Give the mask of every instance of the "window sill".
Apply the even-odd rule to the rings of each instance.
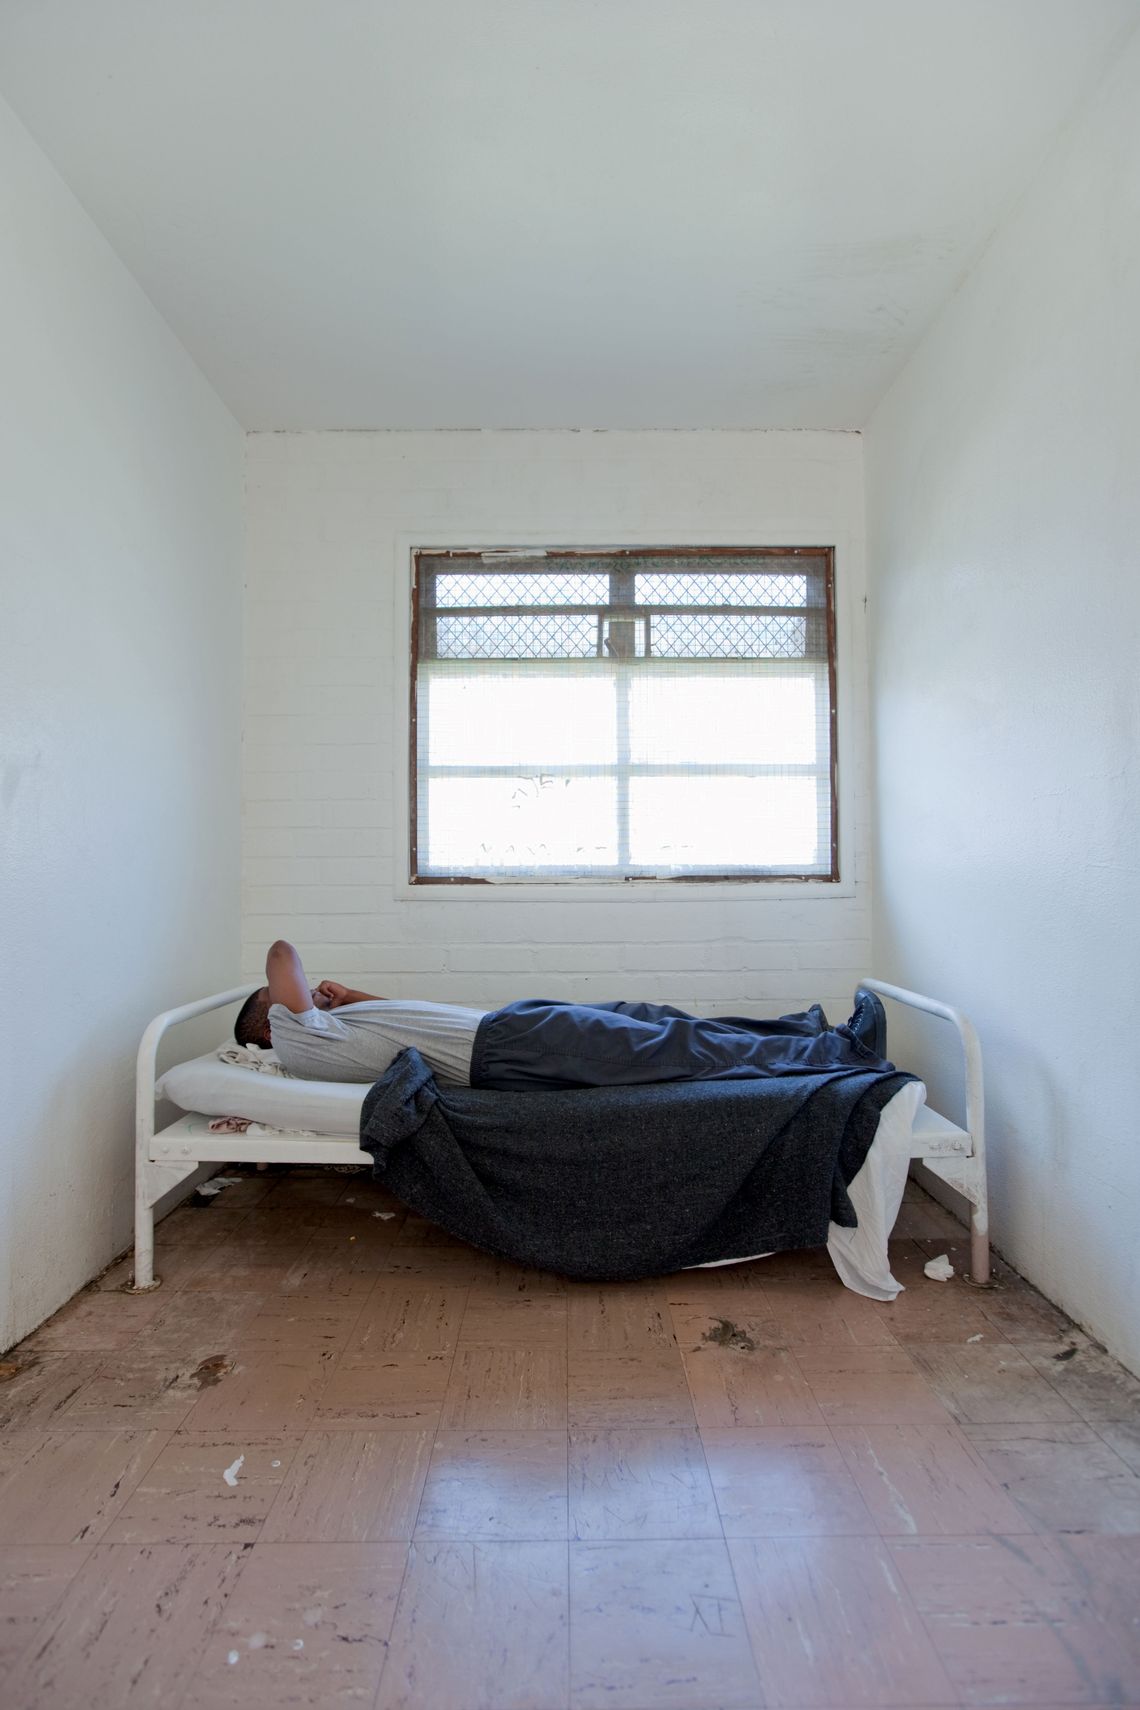
[[[742,877],[738,879],[582,879],[542,880],[508,879],[477,882],[463,881],[404,881],[395,887],[396,901],[423,900],[504,903],[539,901],[627,902],[633,905],[668,900],[675,902],[724,901],[775,902],[852,899],[858,894],[854,880],[763,878]]]

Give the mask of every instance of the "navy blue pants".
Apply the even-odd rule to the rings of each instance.
[[[884,1068],[884,1064],[845,1027],[831,1028],[820,1006],[770,1021],[737,1017],[699,1018],[667,1005],[629,1003],[580,1004],[532,999],[515,1002],[482,1018],[474,1042],[470,1079],[472,1087],[494,1089],[608,1087],[697,1080],[736,1080]]]

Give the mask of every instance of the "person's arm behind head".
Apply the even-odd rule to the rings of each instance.
[[[312,989],[298,952],[288,941],[278,940],[271,947],[267,955],[266,970],[270,1004],[280,1004],[295,1014],[303,1013],[313,1008],[332,1009],[363,1001],[377,1001],[375,995],[343,986],[338,982],[326,980]]]
[[[347,987],[340,983],[332,980],[322,980],[314,990],[314,1000],[320,1008],[322,998],[330,1010],[335,1010],[346,1005],[362,1002],[387,1001],[374,994]]]
[[[296,1015],[304,1013],[314,1008],[314,998],[300,957],[294,946],[283,940],[277,940],[269,949],[266,962],[266,972],[270,1006],[278,1003]]]

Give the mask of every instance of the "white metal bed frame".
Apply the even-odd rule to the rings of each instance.
[[[286,1133],[254,1136],[210,1132],[207,1117],[190,1113],[157,1133],[155,1129],[156,1058],[160,1042],[170,1027],[246,999],[261,983],[253,982],[161,1013],[146,1028],[138,1051],[136,1093],[136,1163],[134,1275],[130,1292],[148,1292],[161,1286],[154,1274],[154,1209],[159,1200],[207,1163],[368,1164],[372,1159],[351,1139]],[[963,1053],[966,1128],[959,1127],[926,1105],[915,1122],[911,1154],[970,1203],[971,1281],[980,1287],[990,1284],[990,1266],[981,1051],[975,1029],[961,1012],[938,1001],[873,979],[864,979],[857,987],[947,1021],[957,1029]]]

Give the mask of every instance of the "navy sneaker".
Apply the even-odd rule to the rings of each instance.
[[[885,1010],[877,995],[861,988],[856,993],[855,1008],[847,1025],[850,1031],[860,1043],[877,1057],[886,1061],[887,1051],[887,1034]]]

